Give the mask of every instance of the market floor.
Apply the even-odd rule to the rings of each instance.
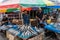
[[[0,40],[7,40],[7,39],[4,35],[4,34],[0,32]],[[56,40],[58,39],[54,39],[48,38],[50,39],[45,39],[48,40]]]
[[[0,40],[7,40],[7,38],[5,37],[3,33],[0,33]]]

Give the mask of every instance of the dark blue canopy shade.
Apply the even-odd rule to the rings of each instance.
[[[32,10],[38,10],[40,8],[38,7],[32,7]]]

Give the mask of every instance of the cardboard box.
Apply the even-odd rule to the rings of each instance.
[[[14,37],[11,33],[7,31],[6,34],[6,36],[9,40],[14,38]]]
[[[34,21],[36,19],[30,19],[30,21]]]
[[[14,40],[15,36],[14,36],[11,34],[9,34],[9,40]]]
[[[13,35],[9,32],[7,30],[6,35],[6,37],[10,40],[22,40],[22,39],[18,37]]]
[[[11,33],[7,32],[6,33],[6,38],[9,38],[9,34]]]
[[[38,26],[38,22],[35,20],[29,22],[31,22],[31,25],[36,26]]]
[[[19,25],[22,25],[22,23],[23,25],[22,20],[20,20],[16,23]]]
[[[12,22],[16,24],[20,25],[24,24],[22,23],[23,21],[22,20],[14,19]]]
[[[14,40],[15,36],[14,37],[11,33],[7,32],[6,33],[6,37],[10,40]]]

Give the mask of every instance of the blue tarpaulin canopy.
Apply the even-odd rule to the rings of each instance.
[[[46,8],[60,8],[60,6],[46,6]]]
[[[58,33],[60,33],[60,30],[57,29],[53,26],[55,25],[47,25],[46,24],[45,29]]]

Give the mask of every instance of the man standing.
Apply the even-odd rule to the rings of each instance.
[[[30,21],[30,16],[27,11],[28,10],[24,10],[24,13],[22,14],[23,18],[24,25],[29,25]]]

